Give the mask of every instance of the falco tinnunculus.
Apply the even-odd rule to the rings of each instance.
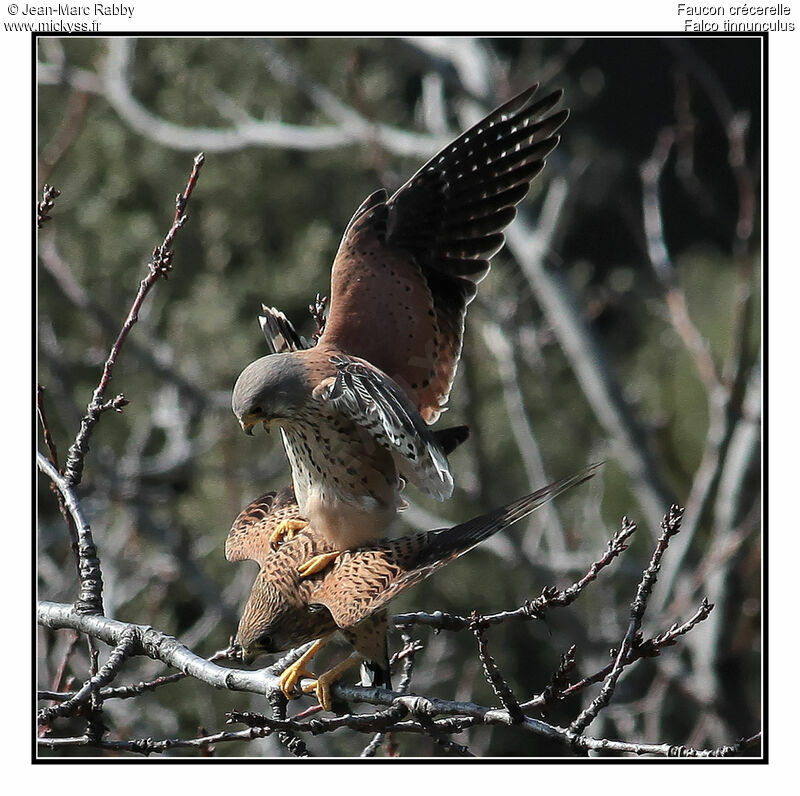
[[[281,675],[281,687],[289,698],[300,677],[315,677],[306,669],[310,660],[338,630],[356,650],[348,659],[316,678],[315,690],[322,706],[331,709],[330,687],[350,665],[368,660],[374,684],[390,687],[385,632],[387,625],[386,604],[398,594],[461,555],[491,535],[516,522],[563,491],[592,477],[599,465],[592,465],[572,477],[553,483],[525,497],[454,527],[381,541],[341,553],[330,568],[304,579],[298,566],[310,558],[331,551],[332,543],[314,530],[313,523],[274,550],[270,542],[272,531],[280,521],[302,517],[290,487],[277,494],[270,493],[253,502],[237,518],[226,541],[226,557],[231,561],[254,559],[261,567],[239,624],[236,640],[242,650],[244,661],[250,661],[262,653],[279,652],[314,640],[310,649]]]
[[[332,545],[332,552],[304,565],[309,575],[333,561],[337,552],[382,538],[401,504],[400,489],[409,480],[427,494],[443,501],[453,493],[453,482],[446,458],[426,425],[436,420],[448,398],[461,350],[465,312],[489,266],[489,259],[504,245],[504,229],[515,216],[515,209],[559,139],[555,134],[567,118],[567,110],[550,113],[563,94],[559,90],[533,103],[534,85],[500,107],[437,154],[391,197],[382,189],[365,199],[347,226],[332,268],[330,310],[324,331],[315,347],[297,351],[295,346],[253,362],[238,376],[231,405],[244,430],[250,433],[257,422],[280,427],[301,512]],[[296,523],[276,529],[277,536],[300,527]]]

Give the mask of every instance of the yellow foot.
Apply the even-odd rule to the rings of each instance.
[[[279,681],[280,688],[285,696],[289,699],[293,699],[297,697],[293,692],[296,685],[303,677],[316,678],[316,676],[305,667],[305,662],[302,658],[286,668],[280,676]]]
[[[288,699],[292,699],[296,696],[292,693],[298,681],[304,677],[315,678],[316,676],[305,667],[308,663],[327,643],[331,636],[329,635],[316,640],[306,652],[296,661],[285,669],[279,678],[279,684],[282,691]]]
[[[359,653],[353,653],[344,661],[338,664],[318,677],[315,682],[306,686],[302,689],[304,693],[308,693],[315,692],[319,703],[326,710],[331,712],[333,703],[331,695],[331,686],[340,680],[345,671],[364,659]]]
[[[270,545],[274,549],[284,542],[289,541],[295,536],[297,532],[307,527],[308,522],[304,520],[287,519],[280,522],[272,532],[269,538]]]
[[[304,693],[308,693],[315,692],[319,705],[325,710],[332,711],[332,698],[330,692],[331,683],[323,680],[321,675],[315,682],[306,686],[302,689]]]
[[[340,556],[340,551],[316,555],[297,569],[302,578],[306,578],[324,570],[328,566]]]

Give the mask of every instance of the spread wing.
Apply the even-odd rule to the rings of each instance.
[[[469,551],[483,540],[523,518],[564,491],[591,478],[601,465],[593,464],[573,476],[550,484],[520,499],[459,525],[446,529],[426,532],[391,540],[342,554],[329,573],[309,596],[309,603],[318,603],[328,608],[338,627],[351,627],[385,605],[402,591],[421,581],[438,569]]]
[[[527,193],[532,179],[542,170],[545,158],[559,142],[555,133],[569,115],[566,110],[548,114],[562,96],[559,90],[532,104],[536,84],[510,100],[438,153],[389,199],[385,191],[376,192],[365,200],[347,227],[332,269],[330,313],[322,341],[371,363],[392,377],[407,393],[426,422],[434,422],[448,398],[461,350],[466,307],[476,294],[477,284],[489,271],[489,260],[504,244],[503,230],[515,216],[515,206]]]
[[[269,538],[272,531],[285,519],[302,519],[300,511],[295,500],[293,487],[289,486],[278,492],[270,492],[261,496],[248,505],[237,517],[230,530],[225,543],[225,554],[228,561],[254,560],[261,563],[270,552]]]
[[[368,431],[375,441],[390,451],[401,475],[431,496],[441,500],[449,498],[453,491],[453,481],[445,454],[440,447],[436,437],[422,420],[405,394],[391,379],[368,363],[337,355],[329,358],[337,370],[335,378],[326,381],[314,391],[315,398],[327,403],[343,415]]]

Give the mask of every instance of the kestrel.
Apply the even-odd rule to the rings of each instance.
[[[524,517],[565,490],[591,478],[600,465],[594,464],[573,476],[551,484],[505,506],[448,529],[430,531],[378,542],[341,553],[331,567],[307,579],[299,573],[299,564],[332,550],[332,543],[310,525],[274,550],[270,541],[273,529],[282,521],[302,517],[290,487],[258,498],[237,517],[226,541],[226,558],[231,561],[251,559],[259,563],[260,569],[238,627],[236,639],[247,663],[264,653],[274,653],[314,641],[308,651],[281,675],[281,688],[289,698],[301,677],[313,677],[316,682],[303,690],[315,690],[322,707],[331,708],[330,688],[352,664],[367,662],[373,674],[373,684],[390,687],[386,641],[387,617],[385,607],[391,599],[473,548],[483,540]],[[344,661],[316,678],[307,668],[310,660],[339,631],[356,650]]]
[[[407,480],[435,499],[446,500],[453,492],[453,481],[446,458],[429,429],[447,402],[461,352],[465,311],[489,269],[489,259],[504,245],[503,229],[514,219],[516,206],[560,139],[555,134],[568,117],[568,111],[551,112],[563,93],[558,90],[533,103],[536,84],[511,99],[439,152],[390,198],[384,189],[371,194],[360,206],[346,228],[332,268],[330,309],[324,330],[314,348],[301,348],[296,339],[286,339],[283,350],[255,361],[240,374],[233,391],[232,410],[247,433],[259,422],[280,428],[301,513],[332,546],[331,553],[308,563],[307,575],[327,566],[339,552],[382,538],[403,502],[399,493]],[[292,525],[275,528],[276,538],[300,526]]]

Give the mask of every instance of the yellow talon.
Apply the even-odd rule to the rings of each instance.
[[[307,561],[297,569],[302,579],[306,578],[324,570],[325,568],[339,557],[340,551],[316,555]]]
[[[273,549],[277,548],[281,543],[289,541],[295,536],[297,532],[307,527],[309,523],[305,520],[287,519],[280,522],[272,532],[269,537],[269,543]]]
[[[303,677],[316,678],[316,676],[304,666],[302,660],[290,666],[280,675],[279,682],[280,687],[284,695],[289,699],[294,699],[297,695],[293,693],[295,686]]]
[[[332,710],[333,703],[331,695],[331,686],[340,680],[345,671],[363,660],[363,656],[358,653],[352,653],[349,657],[316,678],[315,682],[303,687],[303,692],[308,693],[315,692],[319,703],[325,710],[330,711]]]
[[[304,677],[315,678],[316,676],[306,668],[307,663],[311,660],[318,651],[327,644],[330,636],[327,636],[315,641],[313,645],[296,661],[285,669],[281,674],[279,678],[279,684],[283,693],[288,699],[292,699],[296,696],[292,693],[299,680]]]

